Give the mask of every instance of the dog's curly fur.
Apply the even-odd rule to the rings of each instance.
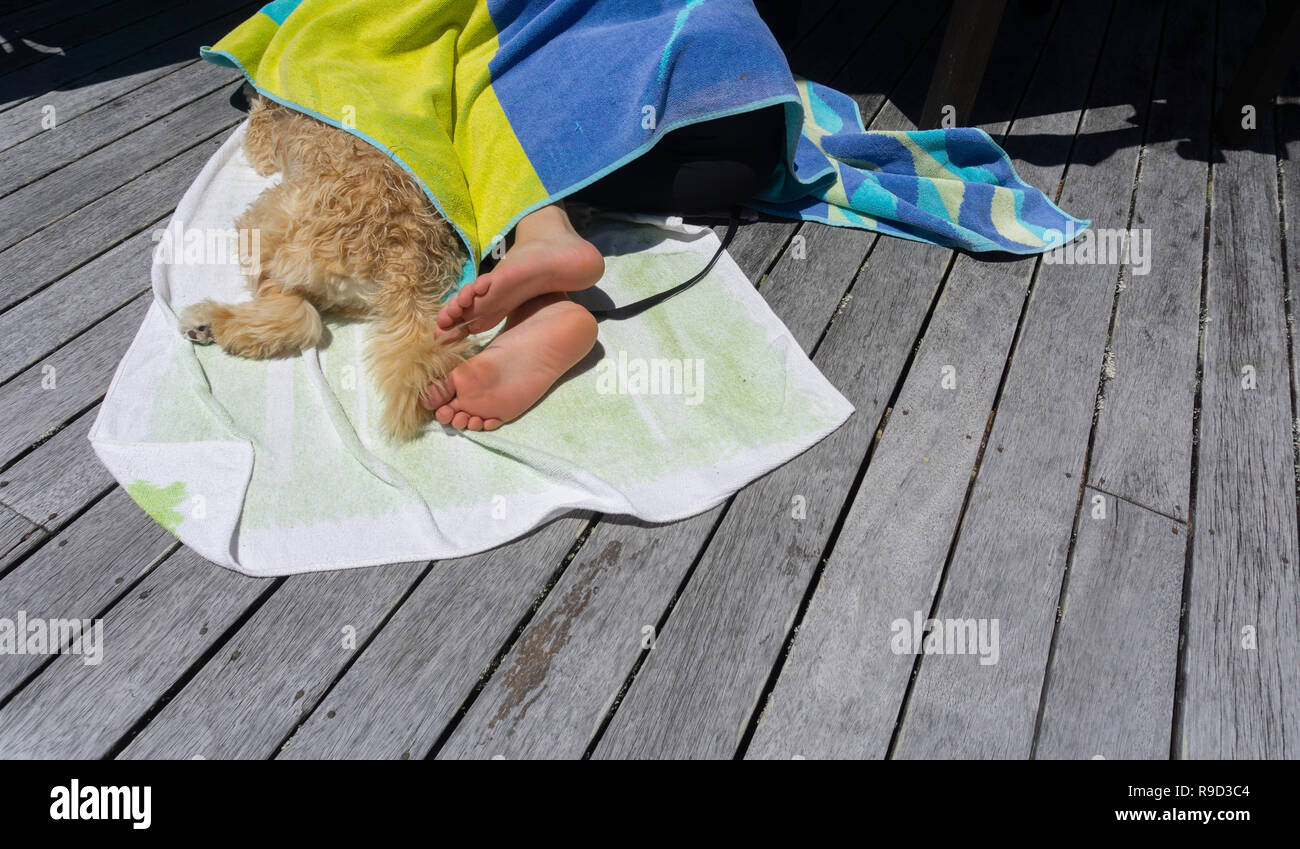
[[[260,359],[288,355],[318,344],[323,334],[322,313],[333,312],[374,321],[367,359],[384,402],[383,425],[395,438],[411,439],[432,416],[418,401],[428,383],[443,378],[469,353],[468,343],[445,343],[434,337],[435,317],[443,297],[459,277],[465,254],[449,223],[439,216],[414,178],[377,149],[346,132],[261,97],[253,99],[244,142],[245,155],[263,177],[279,172],[283,181],[262,193],[236,221],[238,229],[258,232],[258,255],[246,282],[255,297],[238,305],[205,301],[189,307],[180,317],[181,332],[195,342],[215,342],[231,354]]]

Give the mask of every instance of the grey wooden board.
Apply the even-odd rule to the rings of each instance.
[[[114,0],[46,0],[46,2],[31,4],[15,11],[5,13],[0,18],[0,31],[6,39],[13,41],[15,37],[26,35],[36,30],[74,17],[116,1]]]
[[[829,81],[842,69],[847,58],[862,51],[882,19],[891,14],[897,16],[900,12],[894,3],[836,3],[802,38],[791,58],[792,67],[795,72],[817,82]],[[817,45],[819,49],[808,50],[809,43]],[[888,28],[896,37],[898,29]],[[907,9],[901,13],[912,19]]]
[[[255,4],[243,4],[232,12],[188,30],[145,50],[126,57],[35,98],[0,113],[0,152],[47,131],[42,122],[47,107],[53,107],[56,126],[138,89],[150,82],[201,60],[197,59],[197,46],[214,42],[248,16]],[[192,54],[177,58],[177,45],[183,45]]]
[[[6,167],[0,174],[0,196],[6,195],[120,138],[153,122],[219,88],[227,88],[232,79],[230,69],[207,62],[196,62],[146,85],[126,97],[116,99],[79,117],[57,123],[55,127],[4,152]]]
[[[746,224],[738,228],[737,233],[727,252],[755,286],[760,285],[763,277],[777,259],[791,236],[799,226],[795,222],[763,220]],[[716,228],[720,238],[725,231],[725,225]]]
[[[43,359],[94,324],[105,314],[116,310],[134,299],[150,286],[150,264],[155,244],[149,231],[139,233],[35,295],[0,315],[0,380],[7,380]]]
[[[294,759],[335,758],[420,759],[428,753],[515,629],[531,616],[531,605],[541,596],[587,522],[566,517],[514,543],[476,556],[438,563],[279,752],[279,757]]]
[[[45,533],[43,529],[10,509],[0,505],[0,576],[10,562],[38,540]]]
[[[152,292],[140,294],[124,307],[0,387],[0,465],[9,463],[21,452],[83,410],[104,394],[118,363],[132,340],[152,299]],[[9,480],[5,472],[0,472],[0,482]],[[53,378],[52,389],[46,381]]]
[[[267,758],[308,714],[426,569],[426,563],[416,563],[291,576],[121,753],[121,758],[224,759]]]
[[[143,229],[157,224],[174,208],[182,193],[224,139],[224,135],[204,142],[151,170],[0,253],[0,311],[36,292]]]
[[[63,517],[75,512],[114,484],[113,478],[97,459],[87,436],[99,409],[97,405],[84,413],[3,473],[3,478],[10,482],[0,498],[10,508],[48,527]]]
[[[1289,140],[1276,152],[1279,157],[1285,156],[1285,162],[1281,164],[1285,238],[1295,240],[1300,232],[1300,96],[1282,98],[1278,112],[1280,139]],[[1300,522],[1300,328],[1297,324],[1297,316],[1300,312],[1300,250],[1287,250],[1288,317],[1291,345],[1292,406],[1295,459],[1297,514]],[[1284,90],[1300,93],[1300,68],[1293,68],[1289,84]]]
[[[1030,259],[993,263],[960,255],[954,265],[858,492],[747,752],[747,757],[883,757],[886,752],[915,657],[891,651],[891,624],[920,610],[928,615],[970,479],[1034,261]],[[1069,141],[1077,115],[1030,113],[1031,117],[1017,119],[1008,142],[1021,132],[1050,138],[1069,128],[1057,144]],[[1083,63],[1094,61],[1101,33],[1095,29],[1068,54]],[[996,98],[979,101],[986,112],[1001,114],[1015,104],[1015,90],[999,89]],[[1057,175],[1040,173],[1016,163],[1031,184],[1054,186]],[[881,251],[894,245],[888,239],[880,244],[867,270],[876,267]],[[1066,18],[1053,35],[1079,29]],[[953,369],[954,386],[944,388],[945,369]],[[1083,88],[1074,88],[1068,95],[1082,103]],[[1064,156],[1066,150],[1047,148],[1045,154]],[[992,61],[1005,67],[996,50]],[[1003,127],[985,127],[996,136]]]
[[[0,380],[5,380],[75,336],[105,313],[123,305],[149,286],[150,264],[155,245],[152,231],[142,231],[0,315],[0,357],[7,358],[0,366]],[[240,115],[235,109],[223,104],[219,113],[228,121],[230,114]],[[0,206],[28,191],[24,189],[0,201]],[[28,188],[38,188],[68,168]]]
[[[1169,757],[1179,636],[1179,619],[1187,538],[1187,525],[1123,500],[1086,488],[1055,647],[1045,689],[1045,701],[1035,749],[1037,758],[1165,759]],[[1102,514],[1093,499],[1104,498]]]
[[[174,157],[188,148],[224,131],[243,116],[229,104],[227,91],[217,91],[191,103],[47,176],[43,179],[0,199],[0,247],[6,247],[128,182],[148,170]]]
[[[720,507],[685,522],[666,526],[601,522],[590,537],[493,677],[439,753],[439,757],[581,757],[643,649],[644,627],[655,627],[719,517]],[[850,239],[834,238],[828,227],[811,231],[801,260],[785,255],[760,289],[806,352],[812,349],[874,240],[873,235],[855,230]]]
[[[135,64],[135,56],[86,76],[86,84],[67,90],[55,90],[11,108],[0,112],[0,153],[21,143],[58,129],[59,125],[95,109],[148,83],[171,74],[200,60],[189,58],[131,71]],[[169,53],[173,45],[169,42],[158,46],[149,52]],[[54,119],[54,127],[50,129],[48,115]],[[99,77],[99,81],[92,81],[92,77]]]
[[[1205,37],[1205,21],[1213,18],[1213,3],[1209,0],[1168,16],[1134,204],[1132,228],[1150,231],[1152,247],[1149,275],[1127,274],[1119,296],[1110,344],[1115,374],[1106,381],[1089,464],[1089,484],[1160,512],[1185,519],[1189,516],[1191,451],[1204,239],[1213,41]]]
[[[1113,496],[1138,501],[1182,521],[1188,516],[1202,251],[1196,250],[1204,231],[1212,45],[1205,40],[1202,21],[1212,14],[1212,2],[1167,17],[1141,172],[1134,199],[1133,228],[1148,228],[1154,236],[1150,275],[1126,274],[1112,333],[1114,375],[1105,382],[1090,458],[1089,477],[1102,490],[1088,489],[1080,512],[1077,550],[1068,574],[1056,646],[1051,660],[1036,752],[1039,757],[1169,757],[1186,543],[1185,523],[1136,514],[1134,506]],[[1104,519],[1092,519],[1091,498],[1102,494],[1108,513]]]
[[[0,110],[11,108],[41,92],[48,91],[83,77],[132,53],[138,52],[195,27],[199,23],[230,10],[230,0],[192,0],[167,7],[160,12],[158,5],[147,0],[123,0],[100,11],[114,14],[119,27],[110,31],[99,30],[80,20],[69,21],[33,34],[35,40],[47,39],[47,31],[60,31],[48,46],[64,48],[66,55],[40,55],[25,66],[0,76]],[[200,44],[194,44],[195,55]]]
[[[141,511],[122,490],[116,490],[97,503],[78,520],[51,539],[0,580],[0,608],[11,618],[21,609],[30,618],[89,618],[99,616],[133,585],[143,569],[177,545],[175,538]],[[0,701],[7,697],[21,681],[50,659],[43,655],[0,654]],[[111,645],[105,648],[105,666],[112,664]]]
[[[12,52],[6,51],[4,65],[0,67],[0,92],[8,91],[12,85],[11,77],[23,68],[56,66],[80,45],[93,41],[96,37],[110,34],[148,14],[148,4],[142,0],[116,0],[112,3],[83,8],[82,13],[72,18],[54,16],[35,25],[24,34],[46,50],[38,49],[25,44],[20,40],[11,40]],[[51,54],[49,50],[61,50],[63,55]]]
[[[104,618],[103,661],[96,666],[73,654],[61,655],[0,710],[0,756],[8,758],[102,758],[146,715],[188,669],[220,641],[227,630],[258,597],[274,589],[274,582],[247,578],[205,562],[184,547],[144,576],[127,598],[109,610]]]
[[[1221,151],[1222,161],[1214,165],[1210,242],[1202,348],[1203,368],[1193,540],[1186,608],[1183,701],[1177,751],[1186,758],[1300,757],[1300,599],[1290,368],[1284,312],[1284,282],[1279,252],[1259,248],[1277,244],[1280,237],[1271,109],[1259,109],[1259,131],[1248,149]],[[1260,19],[1259,3],[1221,22],[1220,80],[1249,40],[1249,21]],[[1243,388],[1243,368],[1254,369],[1255,388]],[[1254,628],[1259,648],[1249,648],[1242,631]]]
[[[986,666],[971,656],[924,656],[904,715],[895,752],[899,757],[1029,757],[1080,494],[1119,270],[1117,263],[1040,265],[988,441],[942,589],[937,616],[941,619],[991,619],[1000,622],[998,662]],[[1144,94],[1151,88],[1155,55],[1141,49],[1160,28],[1161,7],[1150,4],[1118,4],[1090,95],[1102,106],[1085,114],[1065,183],[1065,208],[1078,210],[1099,228],[1126,229],[1141,138],[1142,109],[1133,128],[1128,123],[1129,105],[1112,106],[1136,89]],[[1067,6],[1058,31],[1076,45],[1076,73],[1086,75],[1098,57],[1094,51],[1106,22],[1093,8]],[[1050,122],[1061,121],[1067,140],[1077,115],[1059,114],[1017,123],[1012,135],[1051,134]],[[1032,184],[1053,185],[1058,175],[1032,168],[1021,171]],[[1147,614],[1166,623],[1177,621],[1177,605],[1150,609]],[[1063,65],[1040,71],[1041,86],[1071,71]],[[1084,90],[1057,102],[1082,106]],[[1066,43],[1049,44],[1048,55],[1066,55]],[[1090,166],[1115,141],[1121,150]],[[1051,149],[1040,140],[1034,147],[1040,155]],[[1153,706],[1129,704],[1136,712]],[[1071,20],[1077,10],[1087,19]]]

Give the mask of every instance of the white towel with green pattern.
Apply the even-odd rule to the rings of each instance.
[[[252,361],[183,339],[174,316],[192,301],[246,299],[237,250],[228,250],[235,218],[269,182],[253,173],[240,151],[242,128],[211,159],[180,203],[166,232],[161,233],[153,270],[154,302],[111,384],[89,438],[101,460],[141,507],[203,557],[248,575],[265,576],[469,555],[504,543],[574,510],[629,515],[651,522],[678,520],[701,512],[823,439],[852,413],[852,407],[819,372],[728,255],[698,285],[631,320],[601,322],[598,348],[529,413],[493,433],[457,433],[433,423],[414,441],[396,444],[385,437],[376,418],[380,405],[363,363],[367,324],[332,321],[327,344],[286,360]],[[715,233],[670,219],[656,222],[596,218],[585,233],[607,256],[607,273],[597,288],[616,304],[629,303],[695,274],[719,246]]]

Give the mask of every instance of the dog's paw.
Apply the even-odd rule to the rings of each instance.
[[[204,345],[211,344],[214,340],[211,322],[207,314],[206,302],[189,306],[182,314],[179,321],[179,327],[181,334],[194,343]]]

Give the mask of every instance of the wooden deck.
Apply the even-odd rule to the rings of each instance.
[[[1208,132],[1215,91],[1230,77],[1261,18],[1260,3],[1185,2],[1010,2],[972,122],[1003,141],[1024,177],[1100,228],[1148,230],[1153,241],[1149,275],[1111,263],[1049,264],[1038,258],[993,260],[851,230],[768,220],[744,227],[731,253],[857,414],[829,439],[706,514],[668,526],[644,526],[611,515],[564,518],[511,545],[467,559],[254,581],[202,561],[141,512],[95,460],[86,436],[109,381],[146,311],[152,234],[241,115],[228,103],[236,78],[194,56],[259,5],[222,0],[181,0],[161,12],[152,0],[0,1],[0,581],[0,617],[103,618],[106,658],[95,667],[74,656],[0,655],[0,756],[114,758],[820,758],[827,757],[1186,758],[1300,757],[1300,593],[1296,467],[1300,375],[1293,317],[1300,253],[1285,237],[1300,200],[1300,97],[1261,105],[1251,147],[1220,151]],[[807,2],[791,58],[796,71],[853,93],[873,129],[910,129],[921,111],[948,4],[945,0]],[[891,625],[914,616],[997,624],[996,656],[896,653]]]

